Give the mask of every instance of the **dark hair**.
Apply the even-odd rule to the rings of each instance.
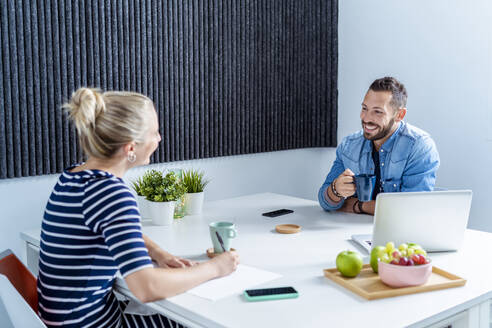
[[[407,92],[405,86],[393,77],[382,77],[384,78],[377,79],[370,85],[369,90],[376,91],[374,92],[381,91],[387,91],[391,92],[392,96],[390,104],[395,110],[406,107],[407,97]]]

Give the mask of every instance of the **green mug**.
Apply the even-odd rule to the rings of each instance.
[[[217,236],[217,232],[222,240],[225,251],[229,251],[230,249],[231,240],[237,236],[237,231],[234,224],[235,223],[222,221],[220,222],[213,222],[209,224],[210,234],[214,248],[214,253],[222,253],[223,251],[221,244]]]

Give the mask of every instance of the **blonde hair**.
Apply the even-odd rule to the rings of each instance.
[[[137,143],[143,142],[146,129],[148,113],[148,108],[153,108],[153,102],[147,97],[138,93],[121,91],[114,91],[101,93],[98,89],[84,88],[80,88],[72,94],[71,101],[63,106],[69,114],[69,118],[74,122],[77,130],[80,144],[86,155],[101,158],[109,158],[113,156],[121,146],[133,141]]]

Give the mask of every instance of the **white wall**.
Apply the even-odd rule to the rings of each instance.
[[[492,1],[486,0],[463,1],[459,0],[414,0],[410,1],[378,0],[341,0],[339,4],[339,135],[346,135],[360,126],[358,115],[362,96],[373,79],[387,75],[398,77],[406,85],[409,95],[407,121],[428,131],[436,141],[441,158],[441,167],[438,173],[437,185],[453,189],[470,188],[474,193],[469,227],[492,232],[492,81],[492,55],[491,51],[492,25]]]
[[[492,189],[486,186],[492,183],[492,110],[491,55],[492,5],[486,0],[465,1],[453,0],[413,1],[375,0],[341,0],[339,4],[339,138],[360,128],[359,114],[362,98],[372,80],[385,75],[394,75],[406,84],[409,94],[407,121],[432,133],[440,152],[442,164],[438,174],[438,186],[451,188],[470,188],[475,191],[469,227],[492,232],[492,203],[488,196]],[[334,149],[306,149],[200,160],[157,166],[162,167],[193,167],[203,169],[212,179],[206,198],[210,200],[268,191],[313,199],[334,158]],[[19,256],[24,254],[18,232],[39,226],[46,201],[56,180],[56,175],[30,178],[0,180],[0,250],[11,247]],[[128,173],[127,179],[137,175],[142,171],[136,170]]]
[[[156,169],[173,168],[192,168],[202,169],[211,180],[206,189],[205,200],[214,200],[261,192],[270,192],[281,193],[304,198],[316,199],[318,190],[334,158],[334,149],[321,149],[305,149],[206,159],[155,165],[149,166]],[[56,182],[58,175],[0,180],[0,225],[0,250],[11,248],[19,256],[24,258],[25,251],[19,236],[20,232],[29,229],[39,228],[46,203],[53,187]],[[148,167],[131,169],[124,178],[127,182],[144,172]]]

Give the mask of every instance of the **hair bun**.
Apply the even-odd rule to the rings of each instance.
[[[70,103],[64,105],[70,115],[70,117],[74,122],[79,132],[81,132],[87,129],[95,127],[96,119],[101,113],[105,111],[105,104],[102,95],[98,89],[87,88],[83,87],[75,91],[72,95]]]

